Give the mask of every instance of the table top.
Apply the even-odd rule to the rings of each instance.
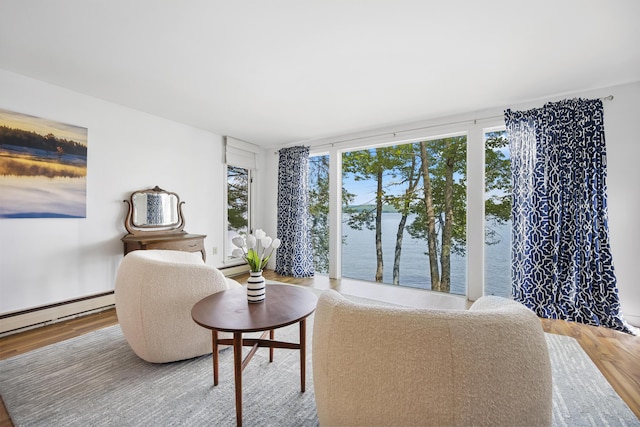
[[[159,234],[161,233],[153,234],[154,233],[145,234],[128,234],[120,239],[124,242],[150,242],[167,241],[184,240],[199,239],[207,237],[206,235],[196,234],[192,234],[181,231],[180,232]]]
[[[193,320],[198,324],[209,329],[227,332],[253,332],[274,329],[298,322],[313,313],[317,304],[317,297],[309,290],[298,286],[286,285],[266,284],[266,299],[260,303],[249,303],[247,299],[246,288],[242,287],[219,292],[204,298],[194,305],[191,312]]]

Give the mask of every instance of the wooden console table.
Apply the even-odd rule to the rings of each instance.
[[[204,261],[206,261],[206,251],[204,245],[204,240],[207,235],[191,234],[183,232],[171,233],[151,235],[131,234],[126,235],[121,239],[124,244],[124,255],[135,250],[147,250],[152,249],[175,250],[193,252],[200,252]]]
[[[182,210],[183,203],[176,193],[166,191],[157,186],[150,189],[136,191],[132,193],[129,200],[123,200],[128,206],[128,211],[124,224],[128,234],[121,238],[124,244],[124,254],[137,250],[149,250],[153,249],[185,251],[190,252],[200,252],[204,261],[206,262],[206,253],[204,242],[206,235],[190,234],[184,231],[185,221]]]

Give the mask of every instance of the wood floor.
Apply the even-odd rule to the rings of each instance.
[[[542,328],[547,332],[575,338],[612,386],[640,420],[640,338],[603,328],[588,326],[576,323],[557,320],[541,319]],[[411,306],[457,308],[469,305],[463,298],[444,296],[429,292],[402,289],[388,285],[377,285],[345,279],[336,280],[321,276],[308,279],[297,279],[279,276],[269,270],[265,274],[265,278],[287,283],[300,285],[322,290],[331,288],[344,293]],[[34,329],[0,338],[0,360],[15,356],[42,347],[118,323],[114,308],[105,311]],[[0,427],[13,426],[4,405],[0,403]],[[241,283],[246,280],[246,276],[235,277]]]

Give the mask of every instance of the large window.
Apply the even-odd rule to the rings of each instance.
[[[463,135],[342,153],[343,224],[342,229],[342,276],[352,278],[460,294],[466,293],[466,217],[467,137]]]
[[[234,247],[232,243],[232,239],[238,236],[245,236],[249,233],[250,215],[250,170],[241,167],[231,166],[227,166],[227,240],[225,245],[226,255],[226,260],[231,263],[244,261],[240,258],[233,259],[232,254]]]
[[[475,120],[404,130],[406,143],[385,144],[381,134],[345,140],[343,144],[333,142],[319,146],[330,153],[324,156],[320,150],[311,159],[309,187],[317,273],[327,273],[327,267],[330,276],[425,289],[466,296],[473,301],[484,294],[511,296],[510,265],[511,207],[510,156],[502,115]],[[372,145],[365,148],[354,144],[368,140]],[[433,136],[423,136],[421,132],[431,132],[433,127]],[[389,134],[389,139],[395,139],[397,134]]]
[[[485,132],[484,136],[485,148],[485,210],[484,291],[484,295],[495,295],[509,297],[511,293],[511,259],[510,254],[511,232],[511,223],[510,219],[511,203],[510,156],[506,131],[502,130]]]

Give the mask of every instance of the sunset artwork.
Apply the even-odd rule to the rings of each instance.
[[[87,138],[87,128],[80,127],[3,109],[0,109],[0,218],[86,218]]]

